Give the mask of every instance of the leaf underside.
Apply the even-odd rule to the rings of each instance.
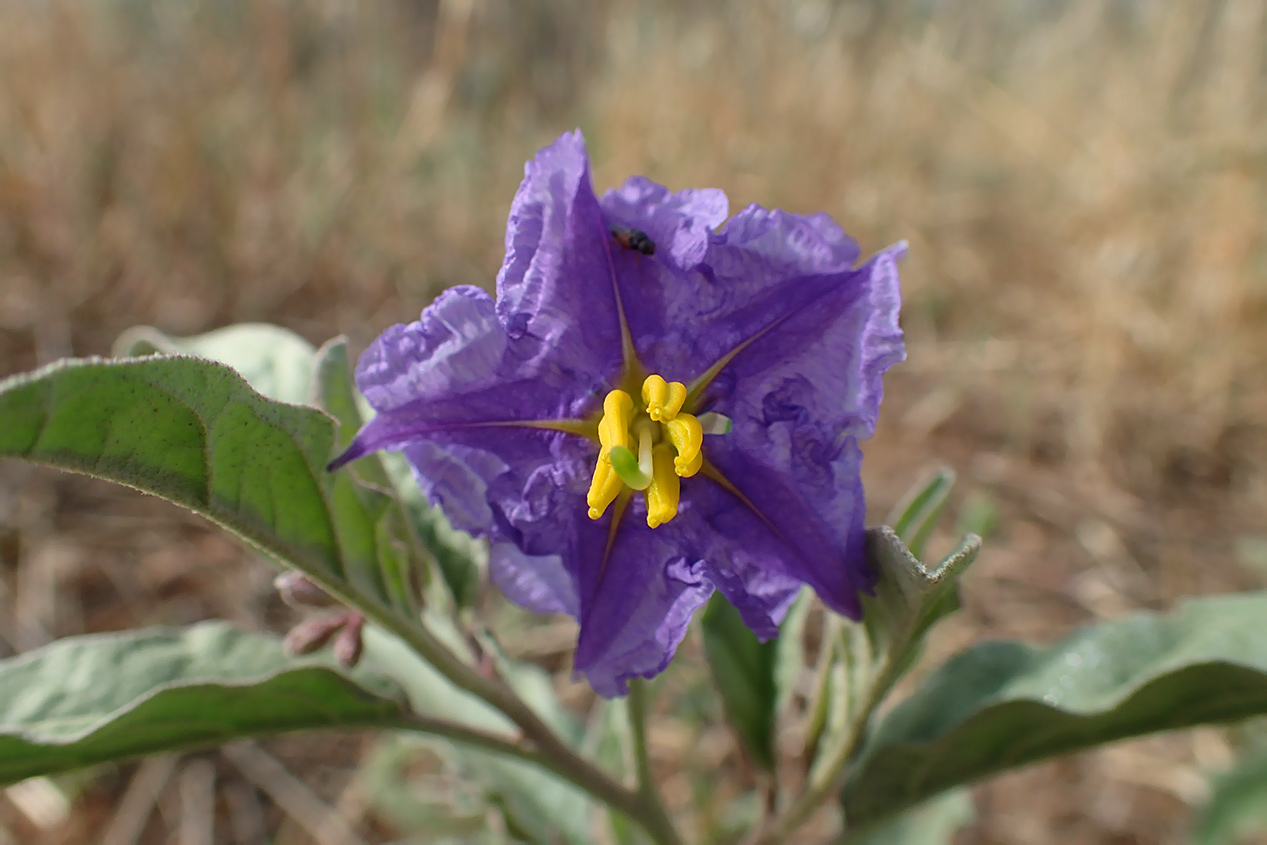
[[[182,629],[152,629],[68,638],[23,655],[0,661],[0,784],[154,752],[226,742],[237,738],[312,729],[381,727],[399,722],[404,704],[404,693],[388,679],[367,671],[348,672],[317,656],[298,661],[286,655],[275,637],[239,631],[222,622],[209,622]]]
[[[1267,594],[1190,599],[1168,614],[1144,613],[1085,629],[1051,646],[1036,647],[1014,642],[986,642],[951,659],[881,721],[852,770],[842,796],[850,826],[868,826],[946,789],[1035,761],[1142,734],[1239,719],[1267,712]]]

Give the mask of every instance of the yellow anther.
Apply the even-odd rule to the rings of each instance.
[[[598,430],[601,447],[587,497],[588,514],[591,519],[600,518],[622,489],[623,483],[611,464],[609,453],[613,446],[629,447],[631,443],[629,427],[633,412],[633,401],[625,391],[613,390],[604,399],[604,415],[599,423]]]
[[[642,398],[650,418],[657,422],[666,422],[676,418],[687,396],[687,390],[684,384],[677,382],[667,383],[664,378],[656,374],[652,374],[645,379],[642,389]]]
[[[676,450],[675,469],[679,477],[689,477],[695,474],[702,464],[701,449],[703,441],[703,434],[701,424],[695,416],[687,413],[679,413],[672,419],[664,423],[669,439]]]
[[[693,476],[698,473],[702,466],[703,460],[703,456],[702,452],[697,452],[693,459],[686,461],[679,457],[675,459],[675,470],[679,477],[688,478]]]
[[[587,497],[587,503],[589,507],[588,514],[590,518],[596,520],[600,518],[618,495],[623,486],[623,482],[612,467],[606,450],[599,456]]]
[[[653,529],[671,520],[676,515],[680,498],[680,480],[674,469],[673,450],[666,444],[660,444],[653,449],[653,480],[644,493],[647,509],[647,525]]]
[[[629,449],[631,442],[629,428],[633,413],[633,403],[629,394],[622,390],[613,390],[608,393],[604,400],[603,408],[604,412],[598,427],[599,438],[605,454],[612,446],[621,445]]]
[[[680,499],[680,478],[692,477],[702,469],[703,427],[695,415],[681,412],[688,391],[681,382],[668,382],[658,374],[646,377],[642,386],[642,407],[635,408],[634,400],[624,390],[611,390],[604,399],[603,414],[598,424],[598,435],[601,446],[587,496],[590,519],[599,519],[626,488],[643,491],[647,508],[647,523],[653,529],[676,517]]]

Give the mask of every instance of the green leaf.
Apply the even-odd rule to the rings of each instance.
[[[347,481],[325,471],[333,447],[333,420],[318,410],[270,400],[253,391],[236,372],[223,365],[195,357],[175,356],[116,360],[64,360],[33,373],[0,381],[0,457],[16,457],[122,483],[154,494],[206,516],[266,552],[295,567],[332,593],[361,608],[380,607],[387,614],[393,603],[375,572],[377,532],[375,513],[357,505],[360,500]]]
[[[481,581],[481,570],[486,566],[487,552],[485,544],[452,527],[443,513],[425,500],[407,463],[400,454],[379,453],[355,461],[348,469],[351,473],[370,485],[394,492],[399,501],[384,512],[382,531],[396,542],[380,542],[380,550],[387,551],[397,548],[400,554],[424,549],[436,563],[455,603],[459,608],[468,607],[475,601]],[[338,449],[344,449],[365,421],[350,376],[346,339],[339,337],[327,342],[317,353],[315,384],[316,404],[339,421]],[[381,562],[387,586],[398,600],[419,594],[418,587],[411,584],[425,575],[424,571],[415,572],[387,558]]]
[[[952,658],[880,722],[854,765],[842,796],[850,823],[869,826],[946,789],[1036,761],[1143,734],[1267,714],[1267,594],[1250,594],[1187,600],[1168,614],[1143,613],[1082,630],[1052,646],[1036,647],[1014,642],[987,642]]]
[[[878,575],[874,596],[863,596],[864,623],[874,651],[884,657],[885,671],[880,680],[882,694],[911,665],[918,653],[925,635],[938,621],[961,608],[957,580],[974,560],[980,548],[980,538],[969,534],[957,549],[934,569],[929,570],[908,551],[892,529],[883,526],[868,531],[868,551]]]
[[[0,455],[27,459],[127,484],[199,511],[277,555],[303,563],[326,578],[342,571],[342,561],[326,498],[324,464],[331,452],[331,421],[319,412],[269,401],[252,391],[237,373],[224,366],[189,356],[115,361],[69,360],[0,382]]]
[[[845,841],[849,845],[951,845],[957,832],[971,824],[977,817],[969,790],[959,788],[932,799],[856,837],[847,837]]]
[[[908,548],[914,558],[922,557],[923,548],[935,527],[936,523],[946,504],[956,476],[953,470],[948,467],[939,470],[926,480],[915,485],[894,508],[887,520],[896,535]]]
[[[1242,757],[1233,768],[1213,779],[1211,799],[1198,814],[1192,838],[1193,845],[1223,845],[1243,841],[1259,841],[1246,838],[1267,832],[1267,750],[1260,749]]]
[[[337,420],[336,451],[340,452],[347,448],[365,421],[352,380],[346,337],[339,336],[326,342],[315,354],[311,403],[328,413]],[[356,474],[366,482],[390,490],[391,482],[380,461],[363,459],[355,464]]]
[[[626,783],[634,774],[633,739],[626,697],[599,701],[591,711],[591,723],[585,739],[584,750],[600,766],[619,780]],[[641,845],[649,841],[645,833],[621,813],[606,813],[611,840],[616,845]]]
[[[404,693],[388,679],[365,670],[350,673],[319,657],[296,660],[285,655],[279,639],[240,631],[213,621],[184,629],[155,629],[69,638],[20,656],[0,661],[0,784],[164,750],[225,742],[235,738],[309,729],[389,726],[401,720]]]
[[[356,520],[374,534],[373,543],[365,546],[375,554],[371,560],[363,556],[358,560],[376,587],[385,591],[397,610],[415,616],[420,608],[420,598],[428,573],[421,563],[424,558],[423,546],[414,529],[405,507],[396,497],[387,494],[393,487],[379,456],[374,455],[357,462],[354,469],[336,474],[334,492]],[[338,336],[324,344],[316,354],[313,393],[314,403],[338,421],[336,437],[338,451],[344,450],[364,423],[351,379],[346,339]],[[366,482],[358,485],[356,478]]]
[[[774,680],[776,692],[774,706],[775,718],[781,717],[788,712],[802,673],[805,669],[805,651],[804,634],[810,610],[813,604],[813,592],[804,586],[789,610],[780,626],[779,635],[776,640]]]
[[[188,354],[220,362],[236,370],[259,392],[265,396],[294,404],[310,403],[314,369],[314,348],[308,341],[291,331],[271,324],[245,323],[230,326],[192,337],[173,337],[146,325],[127,330],[115,343],[114,354],[120,358],[156,354]]]
[[[387,471],[414,530],[435,560],[445,584],[458,608],[468,608],[474,604],[483,581],[483,574],[487,569],[489,552],[487,543],[453,527],[440,509],[432,506],[426,501],[404,457],[398,453],[380,453],[379,457]]]
[[[762,643],[744,623],[738,610],[719,592],[713,595],[705,609],[702,620],[703,643],[715,684],[721,696],[729,723],[754,762],[766,770],[773,770],[775,763],[774,738],[774,722],[777,693],[775,679],[777,639]]]
[[[593,841],[594,806],[585,793],[537,767],[521,761],[440,740],[426,740],[449,747],[453,761],[499,805],[510,821],[533,841],[545,843],[565,842],[586,845]],[[415,710],[479,728],[515,735],[518,730],[497,710],[455,687],[395,637],[372,625],[365,630],[366,663],[384,667],[392,677],[399,678]],[[554,696],[548,677],[540,670],[525,664],[508,664],[499,659],[503,677],[538,715],[566,740],[576,745],[581,741],[581,728]],[[429,614],[428,627],[460,655],[466,650],[461,637],[443,620]]]
[[[829,744],[833,737],[828,736],[836,727],[852,718],[855,707],[851,674],[854,631],[847,627],[843,617],[826,611],[823,615],[819,649],[813,674],[813,685],[808,696],[802,753],[804,759],[814,765],[821,765],[828,756],[823,753],[825,738]]]
[[[984,538],[992,534],[998,522],[999,516],[997,503],[992,495],[981,491],[972,491],[965,499],[960,507],[956,520],[956,530],[962,534],[974,534]]]
[[[491,815],[493,811],[474,785],[438,778],[427,767],[418,765],[418,743],[415,737],[403,735],[382,738],[358,765],[357,778],[358,794],[363,795],[375,812],[401,833],[412,837],[401,842],[423,842],[433,845],[445,841],[469,845],[505,843],[495,835]]]

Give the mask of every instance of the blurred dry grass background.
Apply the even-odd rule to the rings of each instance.
[[[912,244],[903,272],[910,360],[891,375],[882,431],[868,449],[868,479],[877,520],[920,470],[944,460],[962,471],[961,523],[995,528],[970,582],[969,609],[944,635],[941,652],[987,635],[1054,636],[1080,621],[1168,603],[1180,594],[1260,586],[1267,482],[1267,7],[1261,1],[1011,2],[838,0],[631,2],[168,0],[12,1],[0,5],[0,376],[71,354],[104,354],[122,329],[144,322],[180,335],[249,319],[281,323],[317,342],[342,331],[362,345],[388,324],[412,318],[444,285],[491,284],[500,260],[505,216],[525,159],[567,127],[586,130],[600,188],[640,172],[676,188],[708,184],[728,190],[734,211],[750,202],[833,214],[870,252],[900,238]],[[284,625],[264,568],[223,537],[159,504],[84,481],[6,464],[0,473],[0,655],[76,632],[221,615],[248,624]],[[963,842],[1180,842],[1206,768],[1225,765],[1232,750],[1220,731],[1138,742],[1010,775],[976,792],[982,818]],[[231,759],[198,757],[155,797],[162,812],[129,841],[204,841],[163,837],[207,788],[208,758],[224,770],[215,808],[284,842],[310,841]],[[0,801],[0,841],[78,842],[129,806],[119,795],[161,781],[151,768],[108,774],[44,825],[11,796]],[[342,771],[308,797],[353,804],[362,837],[381,835],[348,780],[362,740],[322,741],[269,747],[294,769]],[[692,748],[698,757],[668,779],[743,770],[725,738],[667,718],[656,733],[665,766]]]

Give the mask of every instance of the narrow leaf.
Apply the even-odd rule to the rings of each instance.
[[[864,614],[863,621],[874,649],[884,655],[892,674],[900,673],[913,661],[928,630],[943,618],[961,608],[957,580],[974,560],[980,548],[980,538],[968,535],[958,548],[938,566],[930,570],[911,554],[892,529],[882,526],[868,531],[868,547],[871,560],[879,575],[874,596],[863,596]]]
[[[776,699],[775,668],[778,645],[776,639],[762,643],[744,623],[740,614],[720,593],[715,593],[708,603],[702,618],[703,643],[715,684],[720,693],[729,723],[754,762],[766,770],[772,770],[775,764],[774,743],[774,722]]]
[[[339,336],[328,341],[315,353],[314,374],[311,403],[330,414],[337,422],[336,448],[340,452],[349,445],[365,421],[352,380],[346,338]],[[355,464],[357,476],[370,483],[386,488],[390,487],[390,481],[379,460],[361,460]]]
[[[434,560],[458,608],[469,607],[476,598],[487,556],[485,544],[451,527],[443,513],[425,500],[407,463],[400,454],[378,453],[354,462],[347,471],[370,486],[392,491],[398,500],[384,511],[380,523],[380,552],[384,557],[380,563],[387,588],[398,604],[417,595],[426,572],[413,570],[405,561],[409,552],[417,553],[423,550]],[[351,378],[346,339],[340,336],[327,342],[316,354],[314,402],[339,421],[337,440],[340,451],[346,447],[366,420]]]
[[[608,700],[601,700],[591,711],[591,724],[585,739],[585,749],[595,762],[618,779],[626,783],[633,774],[633,740],[626,698],[617,698]],[[607,820],[613,845],[641,845],[647,841],[645,833],[621,813],[607,813]]]
[[[774,706],[776,717],[780,717],[787,713],[805,668],[805,629],[813,601],[813,592],[805,586],[789,609],[781,625],[776,647],[774,679],[776,693]]]
[[[392,485],[380,457],[375,455],[357,462],[354,469],[336,474],[334,493],[343,498],[341,507],[349,509],[349,520],[361,523],[375,535],[371,548],[375,557],[357,559],[374,586],[385,591],[397,609],[413,616],[419,610],[422,585],[426,583],[427,570],[423,565],[423,545],[414,528],[403,503],[391,495]],[[336,442],[340,451],[349,444],[364,422],[351,379],[346,339],[338,337],[327,342],[317,352],[312,390],[314,403],[337,420]]]
[[[488,563],[488,548],[486,543],[452,527],[444,513],[437,507],[432,507],[425,499],[406,460],[400,453],[380,453],[379,458],[386,469],[412,527],[423,545],[434,558],[450,594],[458,608],[469,608],[476,600]]]
[[[842,797],[850,823],[864,825],[878,822],[948,788],[1043,759],[1142,734],[1267,714],[1267,593],[1190,599],[1168,614],[1144,613],[1082,630],[1050,647],[1035,647],[1015,642],[995,642],[979,645],[951,659],[881,721],[853,767]]]
[[[387,726],[399,722],[404,704],[403,692],[385,677],[363,670],[350,673],[319,657],[296,660],[284,654],[279,639],[241,631],[214,621],[183,629],[153,629],[69,638],[0,663],[0,784],[128,757],[246,737],[300,730]]]
[[[946,503],[955,481],[955,472],[948,467],[939,470],[928,479],[914,486],[893,509],[887,521],[893,528],[894,532],[916,558],[922,557],[923,548],[931,534]]]

